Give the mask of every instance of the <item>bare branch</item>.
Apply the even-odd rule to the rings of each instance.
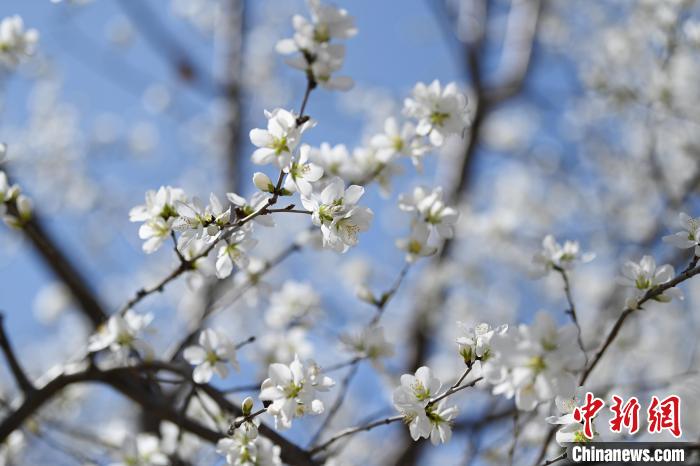
[[[35,389],[33,385],[22,368],[16,356],[6,333],[4,323],[5,315],[0,311],[0,348],[4,354],[11,371],[19,388],[24,392],[25,397],[32,393]]]

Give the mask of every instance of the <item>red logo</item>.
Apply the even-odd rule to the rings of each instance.
[[[679,396],[671,395],[660,401],[658,397],[653,396],[647,412],[648,416],[648,433],[659,433],[665,430],[669,431],[677,438],[681,436],[680,415],[680,407],[681,401]]]
[[[671,395],[661,400],[657,397],[653,396],[647,410],[647,429],[650,434],[660,433],[667,429],[677,439],[682,433],[680,418],[680,411],[681,399],[676,395]],[[640,429],[640,416],[641,406],[639,400],[635,397],[631,397],[626,401],[616,395],[612,395],[612,404],[609,409],[615,416],[609,421],[610,431],[620,434],[625,428],[629,434],[636,434]],[[586,392],[584,405],[574,408],[573,415],[574,420],[583,424],[583,433],[586,438],[593,439],[595,434],[593,427],[593,420],[605,404],[603,400],[594,396],[592,392]]]
[[[639,429],[639,421],[640,403],[636,397],[631,397],[623,406],[623,399],[616,395],[612,395],[613,405],[609,408],[615,415],[613,419],[609,422],[611,431],[618,433],[622,432],[622,427],[628,429],[629,434],[635,434]]]
[[[573,417],[578,422],[582,422],[584,426],[584,435],[589,439],[593,439],[594,435],[592,424],[592,420],[603,407],[605,403],[602,399],[596,397],[590,392],[586,392],[586,403],[581,407],[574,408]]]

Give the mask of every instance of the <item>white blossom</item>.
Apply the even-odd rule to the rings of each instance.
[[[490,343],[494,335],[504,335],[508,328],[506,324],[495,328],[486,323],[480,323],[474,327],[470,327],[459,321],[458,324],[464,331],[465,335],[456,339],[459,349],[459,353],[466,364],[470,365],[478,360],[484,362],[489,359],[491,350]]]
[[[171,234],[175,219],[173,218],[166,220],[161,217],[156,217],[143,223],[139,229],[139,238],[145,241],[142,246],[143,251],[148,254],[152,253],[159,249]]]
[[[675,234],[666,236],[663,237],[663,241],[676,247],[682,249],[694,248],[694,256],[700,256],[700,218],[693,218],[684,213],[679,213],[679,223],[683,230]]]
[[[402,155],[410,157],[415,167],[422,169],[422,159],[429,149],[417,136],[416,132],[415,125],[410,122],[406,122],[400,127],[394,116],[386,119],[384,126],[384,132],[373,136],[370,142],[371,146],[376,150],[377,159],[383,163],[387,163]]]
[[[547,422],[554,425],[561,426],[557,431],[556,436],[556,440],[559,445],[564,447],[570,443],[578,443],[591,441],[585,435],[583,431],[584,425],[580,422],[575,420],[573,414],[576,408],[583,406],[583,395],[585,392],[580,386],[573,397],[556,396],[555,403],[558,414],[557,416],[551,416],[546,418]],[[595,424],[595,418],[591,421]],[[596,432],[594,426],[593,431]]]
[[[199,336],[199,345],[195,345],[185,348],[183,356],[187,362],[196,366],[193,371],[193,379],[196,383],[205,384],[209,382],[214,374],[217,374],[220,378],[225,379],[228,375],[230,365],[239,371],[239,366],[236,357],[236,352],[235,345],[223,334],[212,329],[204,329]]]
[[[345,48],[342,44],[330,43],[332,39],[347,39],[358,33],[354,25],[354,19],[344,10],[331,5],[323,4],[318,0],[309,0],[308,4],[311,12],[311,21],[299,15],[295,15],[292,21],[295,31],[293,38],[285,39],[278,42],[276,48],[279,53],[287,55],[296,53],[297,55],[287,60],[288,65],[306,72],[315,82],[330,90],[349,90],[354,83],[350,77],[339,77],[331,75],[342,67],[345,55]]]
[[[145,241],[142,247],[145,253],[152,253],[159,249],[171,234],[175,221],[179,216],[177,209],[177,204],[186,200],[184,192],[180,189],[162,185],[157,191],[150,190],[145,193],[145,204],[132,208],[129,213],[130,222],[143,222],[139,229],[139,237]]]
[[[312,212],[312,221],[315,225],[320,226],[323,236],[323,245],[339,252],[345,252],[349,247],[354,246],[358,243],[357,235],[361,232],[367,230],[374,213],[368,208],[356,205],[365,190],[361,186],[351,185],[346,190],[342,180],[337,177],[330,181],[320,194],[312,192],[310,196],[302,196],[302,202],[305,208]]]
[[[216,263],[216,276],[221,279],[228,277],[232,273],[234,264],[240,269],[247,268],[249,262],[248,253],[256,246],[257,240],[250,237],[248,231],[244,230],[238,230],[223,242],[224,244],[219,247]]]
[[[399,196],[399,205],[400,209],[410,212],[415,212],[419,220],[426,224],[442,238],[446,239],[454,237],[454,229],[459,217],[459,212],[454,208],[446,205],[442,198],[443,192],[441,186],[429,192],[425,187],[420,186],[415,188],[411,194],[403,194]]]
[[[39,38],[38,30],[32,29],[25,30],[22,18],[18,15],[8,17],[4,18],[0,22],[0,63],[10,68],[14,68],[24,58],[33,55]]]
[[[311,147],[307,145],[302,145],[300,149],[298,159],[292,162],[288,175],[285,180],[284,188],[290,192],[298,192],[305,196],[309,196],[312,191],[312,184],[320,179],[323,175],[323,168],[315,164],[308,161]]]
[[[251,142],[257,147],[252,156],[253,163],[261,165],[273,163],[280,169],[288,169],[292,159],[292,155],[300,142],[302,133],[315,124],[312,120],[307,121],[300,125],[297,124],[297,117],[293,112],[278,108],[271,112],[265,111],[265,115],[268,120],[267,129],[256,128],[250,131]]]
[[[231,209],[230,205],[224,205],[214,193],[210,193],[209,204],[205,206],[199,198],[195,197],[189,201],[182,201],[178,202],[177,207],[178,216],[174,223],[173,228],[181,233],[178,243],[178,247],[183,248],[191,241],[197,239],[213,240],[218,234],[223,229],[227,226],[230,220],[231,213]]]
[[[327,143],[322,143],[318,148],[312,147],[309,154],[310,160],[317,165],[322,167],[326,176],[338,176],[342,177],[345,172],[350,161],[350,154],[347,148],[344,144],[340,144],[333,146]]]
[[[119,364],[127,364],[133,352],[146,359],[152,359],[154,354],[150,345],[145,341],[141,339],[141,335],[148,327],[153,319],[152,314],[139,314],[130,309],[125,312],[112,315],[105,324],[98,329],[96,333],[91,336],[88,343],[88,351],[93,352],[109,349],[115,362]]]
[[[271,402],[266,411],[274,417],[276,428],[287,428],[291,427],[293,419],[308,414],[321,414],[324,410],[323,402],[317,398],[317,392],[324,392],[330,389],[335,383],[332,379],[322,374],[319,367],[312,362],[307,368],[302,364],[297,355],[289,365],[278,363],[269,364],[268,377],[262,384],[259,399]]]
[[[410,263],[415,262],[418,258],[431,256],[437,252],[438,248],[428,244],[428,240],[430,235],[430,230],[426,224],[422,222],[413,222],[410,236],[407,238],[401,238],[396,240],[396,246],[400,249],[406,252],[406,261]]]
[[[166,220],[170,218],[178,216],[177,209],[177,203],[187,200],[183,190],[169,186],[162,186],[156,191],[150,190],[145,193],[145,204],[137,206],[131,209],[129,213],[129,219],[133,222],[141,222],[160,217]]]
[[[415,440],[422,438],[430,438],[433,444],[450,441],[451,433],[450,423],[456,416],[458,411],[456,406],[445,408],[445,399],[437,404],[431,402],[439,393],[441,386],[440,381],[434,377],[429,367],[423,366],[416,371],[415,375],[405,374],[401,376],[401,385],[393,391],[393,402],[396,409],[404,415],[411,437]]]
[[[591,261],[596,256],[591,253],[582,253],[578,242],[568,240],[562,245],[557,242],[553,235],[546,235],[542,242],[542,250],[538,251],[532,258],[534,269],[532,272],[533,277],[540,277],[545,275],[554,268],[560,268],[564,270],[572,270],[577,263],[586,263]]]
[[[467,125],[467,116],[466,97],[458,89],[456,83],[451,83],[442,88],[439,81],[435,80],[429,85],[420,82],[414,87],[411,98],[404,99],[404,111],[408,117],[412,117],[418,120],[416,134],[423,136],[427,135],[434,146],[441,146],[446,136],[453,134],[461,134]]]
[[[638,264],[629,260],[623,265],[622,270],[623,275],[621,279],[622,284],[632,289],[633,295],[627,299],[627,307],[636,308],[638,302],[648,291],[673,279],[675,274],[673,267],[667,264],[657,268],[655,260],[652,256],[645,255]],[[678,288],[672,287],[652,299],[659,302],[669,302],[672,298],[683,299],[683,295]]]

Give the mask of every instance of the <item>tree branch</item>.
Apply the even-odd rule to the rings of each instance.
[[[18,386],[26,396],[29,396],[35,389],[19,362],[14,352],[5,330],[4,321],[5,315],[0,311],[0,348],[4,354],[8,364]]]

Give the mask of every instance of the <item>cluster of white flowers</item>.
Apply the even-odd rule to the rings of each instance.
[[[494,385],[493,394],[503,394],[509,398],[515,397],[516,406],[521,410],[528,411],[533,410],[540,402],[547,402],[558,396],[572,396],[576,387],[576,380],[574,374],[582,369],[585,362],[585,356],[578,346],[571,343],[576,341],[578,331],[574,324],[568,324],[558,328],[550,314],[542,311],[537,313],[532,325],[521,324],[516,330],[510,329],[491,338],[491,356],[483,366],[483,373],[486,380]]]
[[[33,55],[39,38],[38,30],[32,29],[25,30],[23,20],[19,15],[3,18],[0,22],[0,63],[6,67],[13,68],[21,62],[23,58]]]
[[[129,213],[130,222],[143,222],[139,229],[139,237],[144,240],[143,249],[145,253],[152,253],[159,249],[164,241],[170,236],[175,220],[178,216],[178,203],[184,201],[186,198],[183,190],[166,186],[162,186],[156,191],[150,190],[145,193],[145,204],[134,207]]]
[[[429,438],[434,445],[449,441],[451,437],[451,423],[458,413],[457,406],[445,407],[446,399],[444,399],[435,404],[432,400],[438,396],[442,384],[433,374],[429,367],[423,366],[416,371],[415,375],[405,374],[401,376],[401,385],[393,391],[393,402],[397,410],[402,413],[407,424],[412,438],[416,441],[420,438]]]
[[[236,357],[236,349],[234,344],[225,335],[212,329],[205,329],[200,333],[199,340],[199,345],[195,345],[185,348],[183,355],[186,361],[195,366],[193,373],[193,380],[197,383],[204,384],[210,381],[214,373],[223,379],[227,377],[229,372],[229,366],[233,366],[238,371],[239,367]]]
[[[152,347],[140,337],[142,333],[147,330],[153,318],[152,314],[139,314],[130,309],[125,312],[114,315],[90,337],[88,344],[88,351],[93,352],[109,349],[110,361],[118,365],[125,365],[135,358],[148,360],[153,358],[154,353]]]
[[[261,386],[260,400],[271,402],[267,408],[267,412],[273,416],[276,428],[290,428],[293,419],[308,414],[318,415],[324,412],[324,404],[317,396],[317,392],[325,392],[335,385],[334,381],[327,376],[323,375],[319,366],[312,362],[305,366],[296,355],[294,359],[289,365],[278,363],[270,364],[268,371],[268,378],[264,380]]]
[[[302,205],[312,213],[312,221],[315,225],[320,226],[323,237],[323,246],[339,252],[344,252],[358,243],[358,233],[367,230],[374,214],[370,208],[356,205],[365,189],[354,184],[346,188],[342,179],[336,177],[331,179],[320,193],[312,192],[309,197],[302,195]]]
[[[478,361],[485,362],[491,357],[491,348],[490,343],[494,335],[502,335],[506,333],[508,329],[507,325],[502,325],[496,328],[492,328],[488,323],[480,323],[474,327],[470,327],[459,321],[458,324],[464,331],[465,335],[460,337],[456,340],[459,349],[459,353],[462,357],[465,363],[469,366]]]
[[[443,193],[440,187],[430,191],[424,187],[415,187],[412,194],[402,194],[399,198],[399,208],[404,211],[412,213],[411,232],[409,238],[399,239],[396,244],[398,248],[406,252],[406,260],[411,263],[418,258],[433,255],[439,247],[429,244],[431,233],[439,240],[448,239],[454,237],[454,229],[459,217],[459,212],[454,208],[446,205],[443,199]]]
[[[541,277],[546,275],[553,269],[569,270],[573,269],[576,264],[590,262],[596,256],[592,253],[582,253],[578,242],[569,240],[565,241],[563,245],[557,242],[553,235],[546,235],[542,242],[542,249],[535,254],[532,260],[534,267],[532,273],[533,277]]]
[[[441,146],[447,136],[454,134],[462,134],[468,123],[468,118],[466,97],[459,90],[455,83],[450,83],[443,88],[437,79],[429,85],[418,83],[414,88],[411,98],[406,99],[404,105],[404,113],[408,116],[414,118],[418,121],[415,131],[418,136],[428,136],[431,143],[437,147]]]
[[[348,39],[358,34],[353,19],[346,10],[322,3],[318,0],[308,0],[308,4],[311,14],[311,21],[300,15],[295,15],[292,21],[295,32],[293,38],[281,40],[276,47],[278,52],[285,55],[297,54],[286,61],[289,65],[305,72],[311,81],[328,89],[335,90],[348,90],[354,85],[350,77],[332,75],[342,68],[345,56],[345,45],[330,42],[334,39]]]
[[[194,261],[193,268],[197,268],[196,260],[207,253],[212,244],[218,241],[222,241],[217,253],[216,274],[218,278],[226,278],[232,273],[234,265],[242,269],[248,265],[248,254],[258,242],[251,237],[253,228],[251,223],[246,223],[238,227],[233,224],[232,212],[237,213],[239,220],[267,206],[267,198],[257,196],[252,199],[253,205],[249,204],[245,199],[234,193],[226,193],[230,204],[223,204],[215,194],[210,195],[209,202],[206,206],[197,198],[188,199],[182,189],[164,186],[155,191],[147,191],[145,198],[145,204],[134,207],[130,212],[130,221],[135,222],[143,222],[139,230],[139,237],[144,240],[143,249],[145,253],[152,253],[159,249],[166,240],[177,232],[181,232],[177,242],[177,247],[189,261]],[[261,218],[268,217],[267,221],[262,220],[256,223],[269,225],[269,216],[257,216]],[[229,227],[228,234],[221,233]]]

